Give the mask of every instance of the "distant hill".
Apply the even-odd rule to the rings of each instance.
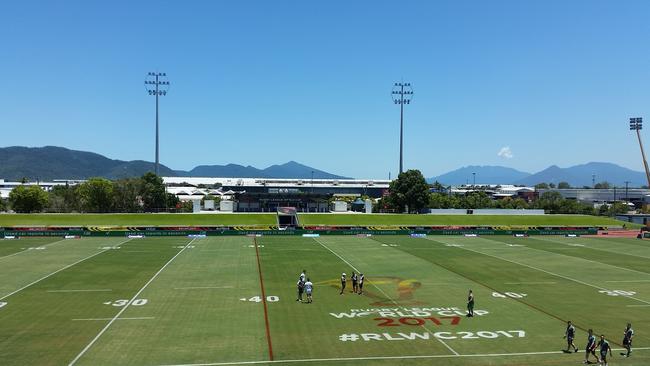
[[[244,166],[236,164],[229,164],[225,165],[200,165],[187,172],[179,171],[176,172],[178,176],[199,177],[229,177],[252,178],[269,178],[263,171],[251,166]]]
[[[595,183],[606,181],[617,186],[624,186],[626,181],[630,181],[630,186],[635,187],[647,185],[647,181],[644,172],[635,171],[612,163],[596,162],[589,163],[563,168],[553,165],[539,172],[532,174],[501,166],[467,166],[426,180],[430,182],[437,181],[445,185],[459,185],[473,182],[472,172],[476,172],[476,184],[512,184],[533,186],[539,183],[552,183],[567,182],[574,187],[592,186],[592,174],[595,174]]]
[[[645,173],[628,169],[612,163],[596,162],[589,163],[563,168],[554,165],[539,172],[526,177],[515,182],[517,184],[534,185],[541,182],[552,183],[556,184],[562,181],[565,181],[576,187],[588,186],[592,186],[592,174],[594,174],[596,183],[606,181],[618,186],[624,186],[626,181],[630,181],[630,185],[635,187],[647,185]]]
[[[341,176],[322,171],[293,161],[280,165],[273,165],[264,169],[260,169],[250,166],[244,166],[235,164],[221,165],[204,165],[198,166],[188,172],[177,171],[177,176],[204,177],[230,177],[253,178],[302,178],[306,179],[311,178],[312,170],[314,174],[313,177],[317,179],[345,179],[346,177]]]
[[[529,173],[523,172],[510,168],[499,166],[468,166],[444,174],[439,176],[426,179],[431,183],[437,181],[445,185],[459,185],[468,183],[473,184],[473,177],[472,173],[476,173],[476,184],[510,184],[531,175]]]
[[[154,163],[142,161],[124,161],[110,159],[95,153],[72,150],[60,147],[48,146],[39,148],[15,147],[0,148],[0,177],[9,180],[20,180],[25,177],[32,181],[39,180],[66,179],[82,179],[99,176],[113,179],[141,175],[154,169]],[[174,171],[161,164],[160,169],[160,175],[175,175]]]
[[[111,159],[96,153],[66,149],[61,147],[48,146],[44,147],[12,147],[0,148],[0,178],[7,180],[18,181],[25,177],[31,181],[59,179],[86,179],[92,177],[103,177],[111,179],[140,176],[149,171],[154,171],[154,163],[140,160],[132,161],[124,161]],[[273,165],[265,169],[260,169],[250,166],[244,166],[235,164],[221,165],[204,165],[198,166],[189,171],[173,170],[161,164],[159,168],[162,176],[218,177],[267,178],[311,178],[311,172],[314,171],[314,178],[344,179],[345,178],[291,161],[281,165]]]

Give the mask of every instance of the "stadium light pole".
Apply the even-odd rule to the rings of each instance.
[[[168,91],[170,83],[167,79],[166,73],[154,72],[149,72],[144,82],[149,95],[155,95],[155,174],[159,176],[159,96],[165,96]]]
[[[641,152],[643,162],[649,187],[650,187],[650,172],[642,143],[640,136],[640,131],[642,128],[642,119],[640,116],[635,118],[630,118],[629,121],[630,130],[636,131],[637,136]]]
[[[395,104],[400,104],[400,154],[399,169],[399,173],[403,173],[403,126],[404,104],[410,104],[413,95],[413,91],[410,83],[399,82],[394,84],[392,92],[392,98]]]

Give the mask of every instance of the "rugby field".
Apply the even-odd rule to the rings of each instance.
[[[542,237],[520,238],[500,236],[483,237],[327,236],[312,238],[285,236],[256,237],[160,238],[90,238],[63,240],[56,238],[26,238],[18,240],[0,240],[0,365],[243,365],[254,364],[321,365],[564,365],[581,364],[588,327],[605,334],[614,348],[620,350],[624,323],[631,322],[636,333],[633,356],[625,360],[617,350],[609,365],[650,365],[650,247],[645,240],[625,239]],[[366,275],[365,294],[339,293],[341,272],[361,271]],[[295,284],[302,268],[315,284],[313,304],[296,303]],[[562,338],[566,319],[576,323],[579,353],[565,354],[560,351],[566,346]],[[468,289],[476,293],[476,317],[463,316]]]

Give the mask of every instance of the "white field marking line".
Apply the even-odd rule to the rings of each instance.
[[[571,278],[570,277],[555,273],[539,268],[522,263],[494,255],[488,254],[464,247],[458,247],[458,249],[468,250],[469,251],[488,256],[522,266],[526,267],[558,277],[594,288],[601,290],[608,291],[608,289],[595,285]],[[622,296],[628,298],[650,305],[650,302],[630,296],[626,296]],[[426,239],[437,243],[441,243],[431,239]],[[489,240],[488,238],[484,240]]]
[[[28,248],[23,250],[22,250],[12,254],[0,257],[0,259],[8,258],[25,252],[30,251],[30,249]],[[63,239],[61,240],[60,240],[42,245],[38,246],[41,247],[45,247],[53,245],[67,240]]]
[[[317,242],[348,265],[358,273],[361,272],[349,262],[331,249],[324,244],[317,238],[312,238]],[[455,355],[459,355],[459,353],[449,346],[446,342],[439,338],[435,337],[434,333],[430,330],[424,325],[420,326],[433,336],[450,351]],[[379,287],[370,281],[369,281],[371,285],[381,292],[382,294],[397,306],[399,306],[396,301],[387,294]]]
[[[184,290],[203,289],[231,289],[235,287],[233,286],[196,286],[194,287],[182,287],[174,288],[174,290]]]
[[[507,282],[503,284],[510,285],[538,285],[557,284],[557,282]]]
[[[650,282],[650,280],[610,280],[604,282],[613,283],[641,283]]]
[[[639,271],[632,269],[625,268],[610,264],[596,261],[580,257],[568,256],[564,254],[551,252],[531,247],[526,248],[529,249],[545,253],[550,253],[567,257],[574,259],[585,261],[597,264],[611,267],[623,270],[640,274],[647,276],[650,276],[650,273],[646,272]],[[483,238],[484,240],[496,243],[502,243],[491,239]],[[569,248],[572,249],[574,248]]]
[[[71,267],[86,260],[103,253],[109,249],[106,249],[99,252],[95,253],[91,255],[66,266],[34,281],[0,298],[2,300],[31,286],[39,282],[48,278],[53,275]],[[116,245],[117,246],[124,244],[132,239],[128,239]]]
[[[72,289],[70,290],[48,290],[45,292],[52,293],[59,293],[78,292],[109,292],[113,290],[111,289]]]
[[[79,319],[72,319],[72,321],[103,321],[110,320],[113,318],[83,318]],[[118,318],[117,320],[148,320],[155,319],[155,317],[126,317],[122,318]]]
[[[194,238],[189,242],[168,261],[148,280],[145,284],[120,310],[91,341],[68,365],[71,366],[75,364],[95,343],[106,331],[138,297],[148,286],[151,283],[155,280],[160,273],[182,253],[196,240]]]
[[[646,307],[650,306],[650,305],[626,305],[626,307]]]
[[[643,258],[650,259],[650,257],[641,255],[624,253],[606,249],[596,248],[592,246],[588,245],[584,245],[583,249],[584,248],[585,248],[606,252],[616,254],[621,254]],[[566,245],[571,245],[558,240],[554,240],[549,238],[534,238],[536,239]],[[590,238],[585,238],[588,239]]]
[[[349,361],[390,360],[421,359],[450,358],[473,358],[496,357],[502,357],[525,356],[563,354],[563,351],[547,351],[545,352],[533,352],[511,353],[477,354],[447,355],[417,355],[395,356],[379,356],[359,357],[337,358],[294,359],[266,361],[250,361],[228,362],[205,363],[187,364],[167,364],[158,366],[217,366],[240,365],[269,364],[296,363],[330,362]],[[642,348],[634,348],[634,350],[648,350],[650,347],[644,347]],[[617,348],[611,351],[622,351],[625,349]]]

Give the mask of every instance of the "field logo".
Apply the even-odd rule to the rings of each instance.
[[[366,280],[364,284],[363,295],[364,295],[376,301],[369,305],[377,306],[408,305],[420,305],[424,303],[414,298],[414,292],[421,287],[421,282],[414,279],[405,279],[397,277],[386,276],[384,277],[373,277],[373,280]],[[328,285],[339,290],[341,287],[339,278],[315,283],[319,285]],[[386,292],[379,291],[373,286],[384,286],[392,284],[395,286],[393,290],[388,289],[384,290]],[[346,291],[352,291],[351,284],[346,287]]]

